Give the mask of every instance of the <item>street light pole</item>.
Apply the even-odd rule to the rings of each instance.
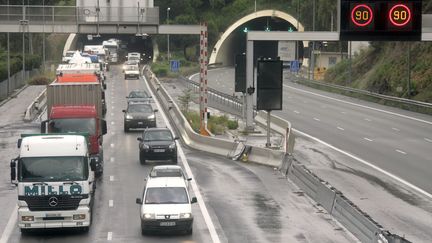
[[[169,62],[170,56],[170,36],[171,35],[167,34],[167,58]],[[169,17],[170,7],[168,7],[167,10],[167,25],[169,25]]]

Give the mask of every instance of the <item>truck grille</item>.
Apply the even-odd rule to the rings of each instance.
[[[82,195],[73,195],[75,196],[67,195],[60,195],[38,196],[19,196],[18,199],[26,202],[31,212],[32,211],[46,211],[69,210],[75,210],[78,208],[79,204],[82,199],[88,198],[87,193]]]

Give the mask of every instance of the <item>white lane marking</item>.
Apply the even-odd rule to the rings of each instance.
[[[114,176],[110,176],[110,181],[114,181]]]
[[[107,236],[107,240],[110,241],[112,240],[113,234],[112,232],[108,232]]]
[[[115,106],[112,106],[112,109],[115,109]]]
[[[300,112],[296,110],[293,111],[295,112],[293,113],[300,114]]]
[[[425,139],[425,141],[432,143],[432,140],[427,138],[423,138]]]
[[[407,153],[401,150],[397,149],[396,148],[396,152],[406,155]]]
[[[112,143],[110,145],[111,148],[114,148],[115,145]]]
[[[345,129],[341,127],[337,126],[339,127],[336,128],[342,131],[346,130]]]
[[[2,234],[0,239],[0,243],[7,243],[12,233],[15,228],[17,221],[17,207],[18,209],[17,205],[12,211],[5,229],[4,230]]]
[[[110,160],[110,162],[113,162],[111,163],[115,162],[115,158],[113,157],[111,157]]]
[[[308,91],[303,90],[298,88],[291,87],[287,85],[284,84],[285,87],[296,90],[301,92],[306,93],[320,97],[325,98],[343,103],[348,104],[359,107],[376,111],[404,118],[432,125],[432,122],[424,120],[393,112],[383,110],[376,108],[370,107],[363,105],[358,104],[342,100],[330,97],[324,95],[318,94]],[[344,114],[346,113],[341,112]]]
[[[365,137],[363,139],[368,141],[370,142],[374,141],[372,139]]]
[[[114,125],[116,123],[113,121],[112,120],[111,125]]]
[[[316,117],[312,118],[316,121],[320,121],[320,119],[318,118],[314,118]]]
[[[309,138],[329,147],[334,150],[352,158],[363,164],[372,168],[397,181],[413,189],[431,199],[432,199],[432,194],[431,194],[420,188],[414,185],[395,175],[382,169],[381,168],[366,161],[350,153],[336,147],[317,138],[305,133],[293,128],[293,131],[299,134]]]
[[[111,113],[111,116],[114,116],[114,113]]]
[[[220,240],[212,220],[206,206],[202,196],[199,190],[195,180],[193,180],[189,183],[191,183],[192,188],[197,199],[203,217],[208,229],[213,242],[216,243],[220,243]],[[190,176],[194,177],[191,170],[179,141],[176,141],[178,150],[178,153],[180,157],[187,174]],[[154,100],[160,112],[165,123],[170,130],[173,131],[173,129],[168,119],[165,114],[161,108],[159,101],[155,98]],[[145,77],[143,77],[146,86],[148,91],[150,92],[152,97],[156,97],[153,92],[149,86]],[[174,103],[175,107],[177,105]]]
[[[109,207],[113,207],[114,205],[114,204],[113,200],[109,200]]]
[[[393,126],[392,130],[400,132],[399,131],[401,130],[397,128],[395,128]]]
[[[364,119],[364,120],[369,122],[372,121],[371,119],[367,118]]]

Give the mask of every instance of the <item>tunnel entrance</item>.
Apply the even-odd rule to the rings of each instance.
[[[239,20],[228,28],[216,44],[210,57],[209,64],[219,63],[225,66],[233,66],[236,54],[241,54],[246,52],[246,39],[248,31],[285,31],[289,32],[294,31],[303,31],[304,29],[302,25],[295,19],[291,16],[282,12],[274,10],[264,10],[246,16]],[[278,56],[278,41],[256,41],[254,44],[254,59],[261,57],[274,58]],[[298,60],[302,60],[304,56],[304,47],[307,42],[297,41],[296,55]]]

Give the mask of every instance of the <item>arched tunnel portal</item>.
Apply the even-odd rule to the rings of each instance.
[[[296,20],[293,16],[283,12],[275,10],[262,10],[243,17],[230,26],[223,34],[214,47],[209,60],[209,64],[221,63],[224,66],[233,66],[236,54],[246,53],[246,33],[251,30],[258,31],[304,31],[303,25]],[[276,57],[278,52],[278,41],[261,41],[255,43],[254,54],[254,58],[261,57]],[[298,41],[298,58],[303,60],[303,49],[309,43],[306,41]]]

